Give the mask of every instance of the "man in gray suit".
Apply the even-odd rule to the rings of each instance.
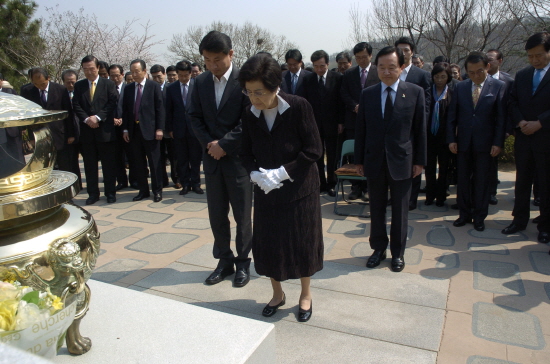
[[[252,231],[251,219],[252,187],[249,176],[238,155],[241,142],[241,117],[250,101],[243,93],[238,81],[239,69],[232,64],[233,51],[231,39],[225,34],[212,30],[201,41],[199,50],[204,59],[207,71],[196,77],[189,112],[194,132],[201,145],[203,152],[203,166],[207,191],[207,199],[210,222],[214,237],[213,256],[219,260],[216,270],[206,279],[206,284],[215,284],[221,282],[225,277],[234,273],[236,268],[234,283],[235,287],[242,287],[248,284],[250,259],[248,255],[251,249]],[[231,233],[228,215],[230,204],[237,226],[236,241],[237,257],[230,248]]]

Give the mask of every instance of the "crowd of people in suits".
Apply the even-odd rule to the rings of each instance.
[[[468,54],[463,69],[441,56],[435,58],[430,72],[424,70],[424,58],[416,53],[413,40],[405,36],[379,51],[374,60],[372,46],[364,41],[353,46],[353,55],[343,51],[336,56],[337,68],[330,69],[329,54],[321,49],[310,55],[311,69],[306,70],[300,50],[288,50],[282,67],[265,51],[251,58],[239,70],[232,62],[233,50],[228,35],[214,31],[204,37],[199,48],[207,70],[184,60],[166,69],[158,64],[149,68],[140,58],[132,61],[126,74],[122,65],[109,65],[90,55],[83,58],[80,64],[85,77],[79,81],[77,72],[69,69],[62,73],[63,85],[52,82],[46,69],[38,67],[29,71],[30,84],[21,87],[21,95],[49,110],[68,110],[69,118],[50,125],[58,155],[57,168],[79,174],[78,155],[82,154],[86,178],[87,206],[99,200],[98,162],[102,165],[104,192],[108,203],[116,203],[116,191],[132,186],[140,192],[132,200],[137,201],[153,196],[154,202],[162,201],[162,190],[169,184],[166,166],[171,165],[170,177],[182,196],[192,191],[202,195],[200,167],[203,162],[210,221],[215,241],[213,255],[220,263],[205,283],[214,285],[235,272],[234,286],[243,288],[249,281],[250,252],[253,247],[257,272],[272,278],[274,293],[263,314],[270,317],[286,300],[279,281],[301,277],[300,316],[306,322],[311,316],[310,276],[322,268],[322,235],[320,228],[319,192],[335,197],[335,173],[343,141],[355,140],[355,154],[349,161],[367,181],[353,181],[348,199],[370,201],[371,219],[370,241],[373,252],[366,265],[372,269],[385,259],[388,244],[392,255],[391,269],[397,273],[403,270],[409,211],[417,208],[423,169],[426,181],[426,205],[444,206],[450,184],[456,184],[459,216],[453,224],[457,228],[473,222],[474,229],[484,231],[489,204],[497,204],[498,157],[508,136],[515,135],[516,182],[513,221],[501,233],[513,234],[526,229],[529,219],[531,190],[535,188],[535,203],[540,206],[540,216],[536,218],[539,243],[550,243],[550,72],[550,33],[543,32],[532,35],[525,44],[529,65],[516,73],[515,79],[500,70],[504,57],[498,49]],[[229,206],[237,223],[236,255],[230,247]],[[392,205],[392,220],[389,239],[386,230],[386,206]],[[252,195],[256,202],[254,232],[251,225]],[[0,143],[12,134],[8,130],[0,135]],[[266,241],[274,243],[266,250]]]

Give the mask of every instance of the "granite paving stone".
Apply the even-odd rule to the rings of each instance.
[[[339,204],[338,207],[338,212],[343,215],[346,216],[362,215],[368,213],[369,211],[368,207],[365,205],[358,204],[354,203],[355,204]],[[331,198],[332,200],[333,202],[333,198]]]
[[[131,209],[135,207],[137,205],[141,203],[140,201],[133,201],[133,197],[137,196],[137,191],[131,195],[127,194],[121,197],[122,196],[117,196],[117,201],[116,203],[108,204],[103,205],[102,208],[115,209],[122,210]]]
[[[474,260],[474,288],[480,290],[500,294],[525,296],[525,291],[524,286],[519,273],[519,267],[515,264],[496,261],[480,260]]]
[[[333,234],[356,235],[361,235],[365,234],[367,225],[366,223],[361,223],[350,220],[334,220],[328,230],[328,232]]]
[[[486,228],[484,231],[478,231],[474,229],[469,229],[468,234],[476,238],[503,240],[515,241],[528,240],[528,238],[525,234],[521,232],[517,232],[516,234],[505,235],[501,233],[501,229]]]
[[[529,258],[534,271],[538,272],[538,273],[546,275],[550,275],[550,255],[546,252],[542,252],[534,251],[529,253]]]
[[[518,363],[512,362],[505,360],[497,359],[488,357],[476,356],[470,356],[466,364],[520,364]]]
[[[440,207],[435,205],[435,203],[431,205],[426,205],[422,202],[419,202],[417,206],[418,209],[422,211],[435,212],[439,213],[446,212],[450,209],[449,208],[447,204],[443,204],[445,205]]]
[[[414,212],[409,212],[408,215],[408,219],[411,220],[423,220],[428,219],[428,215]],[[388,218],[388,222],[392,221],[391,220],[391,209],[388,209],[387,213],[386,211],[386,217]]]
[[[186,219],[183,219],[174,224],[172,227],[178,229],[206,230],[210,228],[210,224],[209,219],[203,218],[190,218]]]
[[[126,238],[143,230],[143,228],[137,227],[117,227],[108,231],[101,233],[101,243],[114,243],[121,240]]]
[[[325,255],[329,254],[332,249],[337,242],[337,240],[327,237],[323,237],[324,245],[324,253]]]
[[[132,210],[134,211],[129,211],[117,217],[119,219],[146,223],[153,224],[158,224],[168,219],[174,215],[172,214],[162,213],[145,211],[141,210]]]
[[[185,201],[185,202],[174,209],[177,211],[194,212],[198,212],[203,210],[207,208],[207,204],[208,203],[204,202]]]
[[[111,221],[99,220],[96,219],[95,221],[98,226],[108,226],[112,224],[112,222]]]
[[[545,283],[544,286],[544,288],[549,300],[550,300],[550,283]]]
[[[155,233],[126,246],[125,249],[152,254],[164,254],[169,253],[178,249],[199,237],[197,235],[178,233],[180,234],[172,233]]]
[[[455,239],[449,228],[443,225],[432,225],[429,232],[427,234],[426,238],[428,243],[432,245],[441,246],[453,246],[455,243]]]
[[[474,252],[494,254],[501,255],[509,255],[510,253],[508,249],[504,245],[494,244],[490,244],[471,242],[472,243],[468,243],[468,250]]]
[[[497,223],[498,224],[507,226],[511,224],[513,219],[510,217],[499,217],[501,216],[493,218],[493,221]]]
[[[519,311],[513,308],[482,302],[478,302],[473,305],[472,328],[475,336],[491,341],[511,345],[518,346],[533,350],[540,350],[546,346],[539,320],[537,317],[529,313]]]
[[[441,256],[437,257],[437,259],[436,268],[443,269],[455,269],[460,267],[460,261],[459,254],[455,253],[443,253]]]
[[[93,279],[108,283],[112,283],[117,281],[123,278],[137,270],[143,268],[150,262],[136,259],[117,259],[95,269],[92,275],[92,279]]]

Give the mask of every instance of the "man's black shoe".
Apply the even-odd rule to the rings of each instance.
[[[533,201],[533,205],[536,206],[540,206],[541,201],[539,196],[537,199],[536,197]]]
[[[489,199],[489,204],[492,205],[496,205],[498,204],[498,200],[495,195],[491,195]]]
[[[460,217],[452,223],[456,227],[460,227],[472,222],[472,219],[470,218],[466,218]]]
[[[405,265],[404,258],[402,257],[393,257],[391,263],[391,270],[394,272],[400,272],[404,269]]]
[[[517,233],[517,232],[525,230],[525,227],[521,227],[513,222],[512,223],[501,231],[501,233],[506,235],[513,234]]]
[[[375,250],[371,256],[369,258],[366,265],[367,268],[373,268],[377,267],[380,263],[382,261],[386,259],[387,255],[386,250]]]
[[[129,186],[127,185],[129,184],[118,184],[115,189],[117,190],[115,191],[119,191]]]
[[[218,283],[222,281],[228,276],[234,273],[235,273],[235,271],[233,267],[229,267],[225,268],[221,267],[218,267],[209,276],[205,281],[205,283],[209,285],[213,285]]]
[[[234,286],[237,287],[243,287],[248,283],[250,279],[250,275],[249,270],[248,268],[237,268],[236,273],[234,279]]]
[[[485,230],[485,225],[483,221],[479,222],[475,222],[474,224],[474,228],[476,231],[480,231],[480,232]]]
[[[115,195],[108,195],[106,196],[107,200],[107,203],[112,203],[116,202],[116,198]]]
[[[329,188],[327,189],[327,193],[330,197],[334,197],[336,196],[336,192],[335,192],[334,188]]]
[[[199,186],[195,186],[190,189],[197,194],[204,194],[204,193],[203,189]]]
[[[99,197],[95,196],[91,196],[86,200],[85,204],[87,205],[91,205],[98,201],[99,201]]]
[[[179,193],[179,195],[186,195],[189,191],[189,186],[185,185],[185,187],[184,185]]]
[[[532,220],[533,223],[538,224],[540,221],[540,215],[538,216]]]
[[[153,201],[156,202],[160,202],[162,199],[162,194],[160,193],[156,193],[158,194],[154,194],[154,198]]]
[[[550,233],[546,232],[539,232],[538,237],[538,241],[539,243],[548,244],[550,241]]]
[[[140,192],[138,195],[133,198],[133,201],[140,201],[144,199],[145,198],[151,197],[150,196],[150,195],[148,192],[147,194],[143,193]]]

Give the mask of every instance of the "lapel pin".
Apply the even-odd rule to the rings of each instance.
[[[402,98],[405,98],[406,97],[405,94],[402,94]]]

